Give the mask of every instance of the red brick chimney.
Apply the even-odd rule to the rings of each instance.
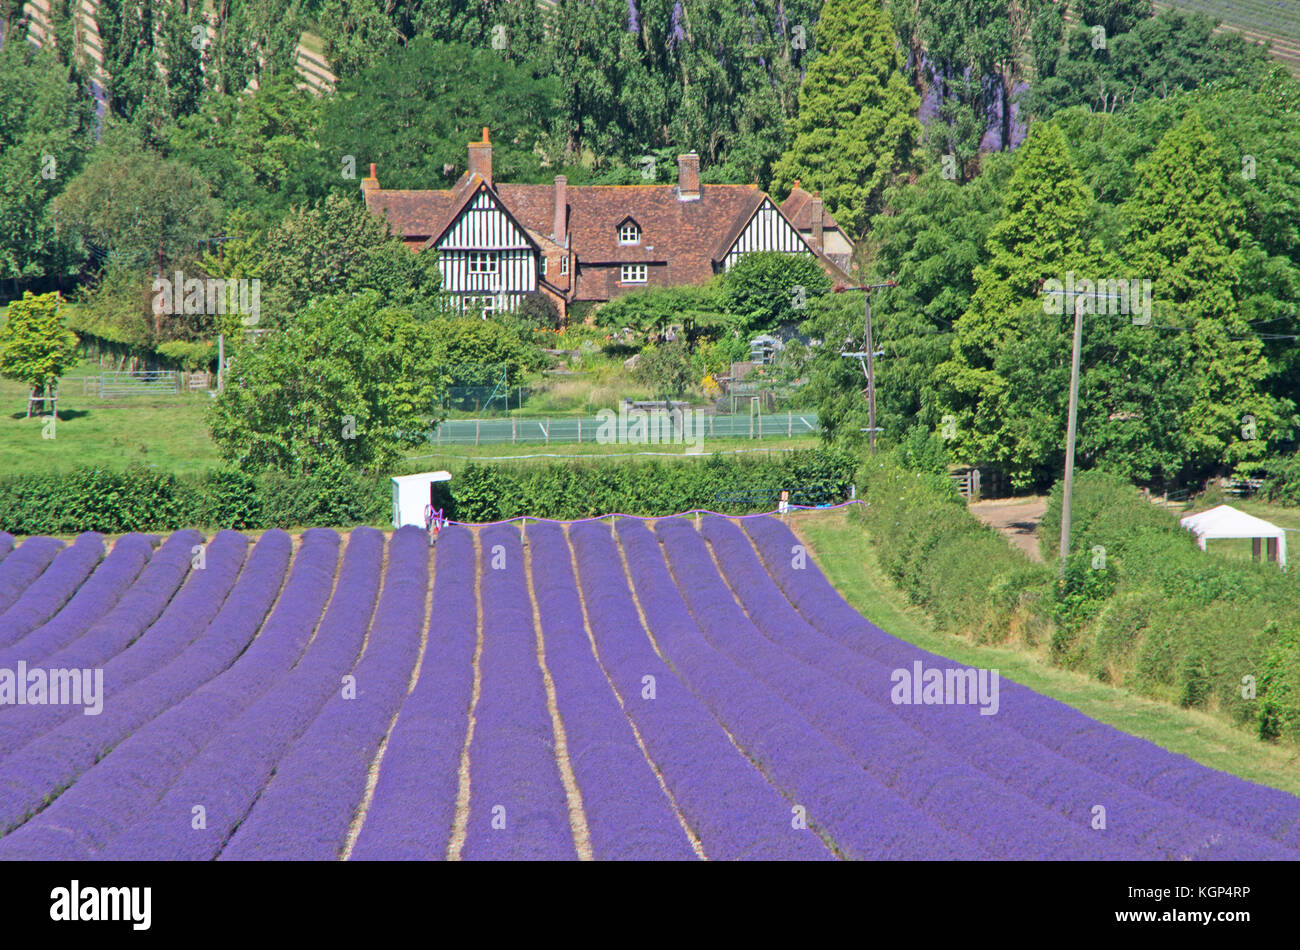
[[[678,182],[678,197],[680,201],[700,200],[701,194],[699,175],[699,159],[695,151],[685,155],[679,155],[678,160],[679,171]]]
[[[811,244],[819,252],[823,251],[823,204],[820,196],[817,192],[811,200],[812,226]]]
[[[370,172],[369,177],[362,179],[360,186],[363,192],[363,197],[366,192],[372,190],[376,190],[380,187],[377,178],[376,167],[376,163],[370,163]]]
[[[489,127],[482,127],[482,142],[473,142],[469,144],[468,170],[470,175],[479,174],[490,186],[492,183],[492,149],[489,137]]]
[[[563,175],[556,175],[554,181],[554,198],[553,227],[552,238],[562,247],[566,246],[567,232],[567,177]]]

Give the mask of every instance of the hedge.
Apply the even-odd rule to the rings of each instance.
[[[1200,550],[1193,535],[1179,526],[1176,517],[1148,502],[1123,478],[1100,472],[1085,472],[1076,478],[1072,511],[1072,567],[1077,575],[1111,573],[1111,583],[1096,591],[1081,623],[1062,634],[1061,662],[1084,669],[1100,679],[1188,707],[1220,710],[1238,722],[1253,722],[1265,739],[1281,735],[1300,740],[1300,646],[1294,632],[1300,629],[1300,579],[1270,564],[1230,559]],[[1048,540],[1059,536],[1060,485],[1053,492],[1039,533]]]
[[[617,464],[584,461],[553,465],[503,466],[468,465],[452,482],[453,518],[480,523],[526,515],[567,520],[614,512],[643,515],[663,515],[698,508],[734,513],[775,509],[781,490],[789,490],[792,504],[817,505],[847,499],[858,459],[846,452],[818,449],[783,452],[774,458],[712,455],[702,460],[654,461]]]
[[[1000,640],[1014,629],[1025,628],[1032,639],[1035,630],[1042,627],[1038,603],[1050,585],[1051,572],[1019,555],[999,534],[970,515],[947,474],[911,471],[886,455],[867,460],[858,475],[861,498],[867,503],[856,508],[856,516],[862,521],[886,571],[913,603],[923,606],[941,629],[983,640]]]
[[[321,525],[340,527],[387,523],[392,499],[388,477],[367,476],[340,466],[327,466],[303,477],[271,472],[254,475],[219,468],[196,476],[180,476],[140,467],[119,471],[81,469],[65,475],[22,475],[0,478],[0,530],[20,535],[173,530],[193,526],[251,529]],[[487,521],[523,515],[565,519],[615,512],[658,516],[697,507],[737,513],[774,508],[781,489],[791,490],[794,503],[819,504],[847,498],[857,460],[847,453],[819,449],[786,452],[772,458],[713,455],[705,459],[639,463],[575,462],[512,468],[471,464],[453,479],[448,516],[463,521]]]
[[[981,639],[998,639],[1015,630],[1051,632],[1051,660],[1058,665],[1083,671],[1103,681],[1172,703],[1219,712],[1240,723],[1251,723],[1262,738],[1286,737],[1300,742],[1300,578],[1273,565],[1226,559],[1203,551],[1171,514],[1149,503],[1127,480],[1101,472],[1080,472],[1074,486],[1070,556],[1062,583],[1055,568],[1060,524],[1061,485],[1055,487],[1038,531],[1048,565],[1030,564],[993,530],[978,522],[966,509],[945,475],[910,471],[888,457],[869,460],[858,475],[860,497],[868,503],[857,510],[884,567],[912,602],[923,606],[941,629]]]

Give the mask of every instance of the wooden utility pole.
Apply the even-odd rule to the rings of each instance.
[[[1091,299],[1095,301],[1122,299],[1119,295],[1081,292],[1065,293],[1066,301],[1074,298],[1074,326],[1068,411],[1066,451],[1061,514],[1060,553],[1059,576],[1063,581],[1069,552],[1072,504],[1072,491],[1075,457],[1083,311],[1086,300]],[[1057,295],[1063,291],[1044,291],[1048,294]]]
[[[1071,520],[1073,474],[1074,470],[1082,326],[1083,298],[1075,300],[1075,311],[1067,426],[1067,438],[1061,516],[1060,554],[1059,577],[1063,579],[1069,551]]]
[[[864,352],[841,352],[842,357],[857,358],[863,370],[866,382],[866,393],[868,404],[868,427],[870,451],[874,456],[876,449],[876,434],[879,430],[876,425],[875,404],[874,356],[882,354],[876,354],[873,345],[870,300],[870,293],[873,289],[898,286],[895,281],[891,280],[881,284],[846,287],[840,286],[833,289],[836,293],[848,290],[860,290],[864,292],[865,310],[864,333]]]
[[[870,300],[870,294],[869,289],[864,295],[865,323],[864,338],[866,357],[869,447],[872,455],[876,453],[876,419],[874,367],[874,360]]]

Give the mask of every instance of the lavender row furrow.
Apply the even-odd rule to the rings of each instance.
[[[15,540],[13,536],[7,532],[0,531],[0,562],[14,549]]]
[[[300,661],[269,686],[268,690],[205,747],[157,804],[101,852],[105,860],[140,859],[169,860],[212,860],[221,849],[266,784],[284,750],[308,727],[331,693],[349,691],[345,677],[358,659],[378,593],[384,546],[384,536],[374,528],[354,529],[343,557],[334,593],[316,632]],[[405,552],[398,552],[388,568],[397,579],[420,572]],[[202,806],[205,819],[201,828],[192,827],[192,810]]]
[[[666,658],[770,777],[785,788],[795,803],[805,811],[807,821],[827,833],[846,857],[861,859],[983,858],[988,852],[966,837],[947,829],[898,797],[816,729],[787,702],[756,677],[712,647],[693,620],[660,552],[660,541],[675,535],[680,541],[695,533],[688,521],[659,522],[660,539],[638,521],[620,524],[619,534],[648,623]],[[685,588],[700,588],[713,568],[706,557],[676,579]]]
[[[325,528],[306,531],[280,599],[259,635],[230,667],[126,738],[42,812],[0,841],[0,858],[38,859],[49,849],[90,858],[132,822],[142,810],[162,796],[183,768],[227,722],[244,710],[301,656],[329,597],[338,557],[338,536]]]
[[[414,688],[404,700],[388,741],[372,799],[351,854],[353,860],[439,860],[445,858],[454,825],[460,760],[467,732],[473,691],[473,659],[477,640],[478,606],[475,596],[475,555],[473,538],[467,529],[455,525],[439,534],[427,646]],[[379,736],[375,730],[369,742],[348,745],[359,752],[353,759],[361,776],[373,757]]]
[[[95,532],[86,532],[77,536],[73,543],[59,552],[40,576],[36,578],[9,608],[0,612],[0,647],[11,646],[55,615],[87,580],[103,559],[105,554],[103,535]]]
[[[480,588],[483,625],[480,698],[475,711],[475,733],[470,749],[470,791],[469,816],[463,855],[468,860],[513,859],[553,860],[577,857],[569,819],[567,800],[555,754],[554,735],[548,711],[543,677],[537,661],[533,610],[527,591],[524,557],[518,529],[512,526],[494,526],[480,532]]]
[[[108,614],[128,590],[148,563],[158,541],[157,535],[129,534],[119,539],[103,562],[57,613],[6,649],[0,650],[0,667],[12,668],[20,659],[30,666],[40,663],[46,656],[65,647],[87,631],[95,622]]]
[[[220,855],[221,859],[333,860],[339,856],[350,825],[365,792],[369,767],[405,694],[418,655],[420,634],[426,622],[425,601],[428,579],[428,548],[424,532],[411,526],[397,530],[389,541],[389,568],[371,624],[367,647],[351,674],[356,693],[332,692],[309,727],[276,765],[276,773]]]
[[[707,858],[828,859],[834,856],[812,832],[793,829],[792,806],[729,741],[710,712],[653,651],[638,615],[615,543],[605,525],[590,523],[571,526],[570,539],[598,656],[620,696],[689,826],[698,835]]]
[[[46,569],[64,545],[62,541],[46,537],[32,537],[25,541],[0,562],[0,614],[8,610]]]
[[[964,760],[942,753],[925,737],[885,709],[844,688],[844,682],[768,641],[733,598],[733,590],[747,597],[763,587],[761,577],[732,575],[736,552],[719,550],[719,559],[732,587],[718,574],[703,538],[683,522],[659,522],[656,526],[668,563],[702,632],[718,650],[755,675],[805,717],[818,730],[902,799],[990,856],[1019,859],[1134,857],[1124,847],[1106,849],[1097,837],[1089,837],[1085,825],[1073,825],[1029,798],[1012,795],[1001,783],[975,769]],[[725,519],[708,518],[704,525],[705,536],[722,526],[735,530]],[[966,803],[959,809],[943,807],[938,799],[940,792]],[[789,618],[778,621],[764,613],[762,619],[789,628]],[[950,856],[945,845],[935,857]],[[687,576],[700,578],[696,583],[685,583]]]
[[[200,636],[229,594],[243,565],[248,540],[236,531],[222,532],[208,545],[206,568],[190,572],[187,582],[144,632],[137,622],[115,610],[78,640],[42,661],[44,666],[54,669],[102,669],[105,702],[144,675],[152,673]],[[73,729],[110,730],[121,705],[113,701],[108,718],[101,714],[84,723],[76,707],[65,705],[24,706],[0,720],[0,749],[18,756],[21,749],[75,716]],[[4,776],[25,768],[0,760],[0,829],[8,826],[15,816],[3,788]],[[44,766],[60,774],[74,763],[56,756]],[[40,766],[29,766],[36,781],[25,795],[36,792],[47,773]],[[189,548],[171,552],[185,558],[184,571],[190,567]],[[140,601],[127,595],[118,607],[131,610],[130,600]],[[106,740],[111,744],[130,730]]]
[[[542,523],[527,528],[529,556],[548,666],[554,683],[558,711],[566,732],[567,748],[586,817],[594,859],[640,859],[687,860],[695,858],[691,843],[637,743],[633,731],[591,649],[586,633],[566,538],[559,525]]]
[[[1156,769],[1179,759],[1168,752],[1107,727],[1015,683],[1001,681],[998,713],[958,740],[960,721],[953,718],[957,711],[945,706],[896,706],[897,713],[979,763],[998,755],[1007,779],[1078,821],[1090,821],[1096,804],[1104,806],[1113,819],[1117,802],[1121,822],[1109,821],[1108,828],[1162,856],[1231,859],[1243,853],[1258,858],[1286,857],[1286,852],[1249,823],[1228,824],[1199,802],[1170,798],[1156,782],[1140,787],[1105,768],[1105,762],[1080,756],[1074,742],[1025,745],[1026,722],[1036,716],[1055,716],[1079,728],[1064,727],[1064,735],[1096,732],[1132,741],[1131,752]],[[841,677],[856,669],[857,685],[870,698],[883,702],[892,669],[951,667],[951,661],[910,646],[884,633],[851,609],[811,562],[796,570],[791,553],[800,542],[776,519],[755,519],[745,526],[758,548],[770,580],[821,636],[820,657]],[[846,649],[831,660],[836,645]],[[1255,787],[1240,781],[1244,790]]]

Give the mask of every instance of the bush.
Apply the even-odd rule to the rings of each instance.
[[[786,452],[775,459],[713,455],[704,460],[654,461],[615,465],[581,462],[520,467],[469,465],[452,480],[452,515],[456,520],[477,522],[501,520],[524,515],[560,519],[591,517],[613,512],[642,515],[665,515],[697,508],[734,513],[774,509],[781,490],[790,490],[792,503],[811,505],[846,499],[857,461],[847,453],[818,449]]]
[[[307,476],[291,477],[272,472],[256,475],[220,469],[185,478],[140,467],[119,471],[79,469],[65,475],[23,475],[0,479],[0,530],[22,535],[71,534],[89,530],[115,534],[136,531],[164,531],[193,526],[246,529],[322,525],[352,525],[380,522],[389,506],[389,479],[364,476],[337,463],[323,466]]]
[[[384,524],[392,503],[389,478],[366,475],[337,461],[324,463],[305,476],[291,476],[271,470],[256,475],[224,468],[185,478],[140,467],[114,472],[83,468],[66,475],[22,475],[0,479],[0,530],[20,535],[173,530],[193,526],[245,529]],[[845,453],[819,449],[787,452],[774,459],[715,455],[702,460],[617,464],[585,463],[506,468],[471,464],[453,480],[448,515],[460,521],[491,521],[525,514],[551,518],[578,518],[614,512],[648,515],[670,514],[694,507],[735,512],[774,509],[780,490],[791,490],[793,503],[812,505],[841,500],[848,495],[856,460]]]
[[[1037,615],[1036,600],[1052,581],[1048,569],[1028,562],[993,530],[977,521],[966,510],[946,472],[915,472],[902,467],[893,459],[882,456],[868,460],[859,474],[860,497],[868,503],[857,510],[887,571],[913,603],[923,606],[941,628],[981,639],[999,639]]]
[[[1223,558],[1200,550],[1193,535],[1180,527],[1173,516],[1147,502],[1126,480],[1102,472],[1085,472],[1076,477],[1072,516],[1072,553],[1067,571],[1067,591],[1059,596],[1056,615],[1069,641],[1062,655],[1110,682],[1187,707],[1216,709],[1238,722],[1255,721],[1263,738],[1285,733],[1300,738],[1300,642],[1277,635],[1276,630],[1300,630],[1300,588],[1293,574],[1283,574],[1273,565]],[[1059,536],[1060,486],[1052,494],[1040,531],[1046,539]],[[1099,547],[1104,553],[1104,569],[1097,570],[1089,560]],[[1245,676],[1255,677],[1257,696],[1244,689]]]

